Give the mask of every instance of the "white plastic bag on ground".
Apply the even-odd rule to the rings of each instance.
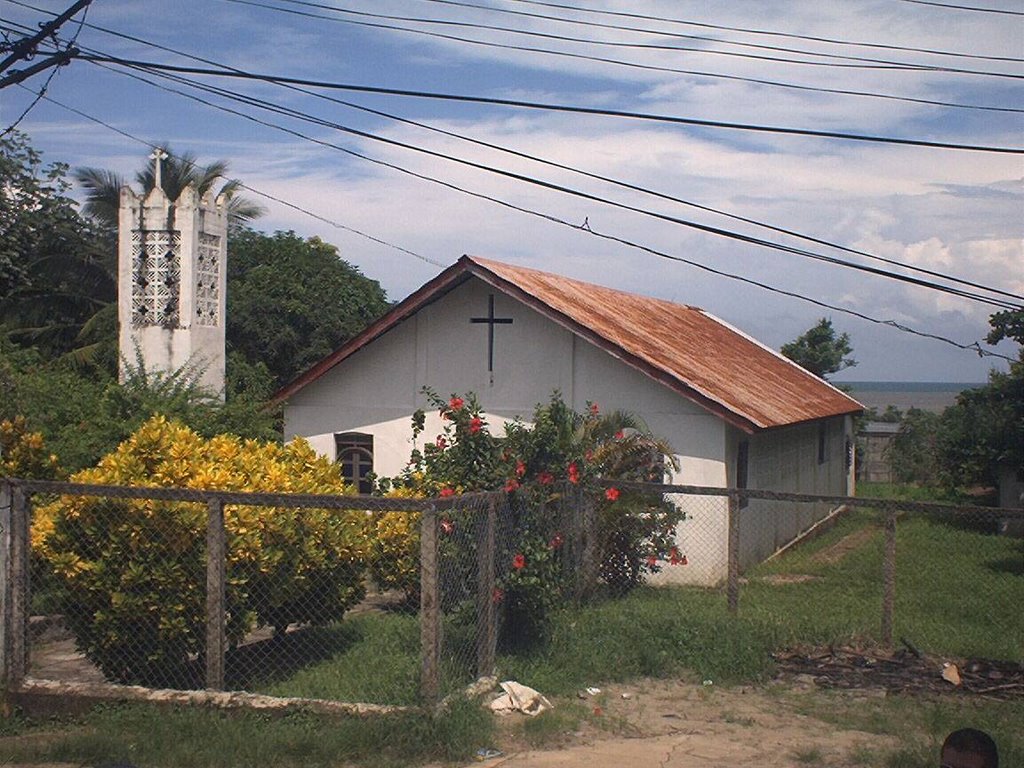
[[[499,683],[504,693],[490,703],[491,710],[500,714],[507,714],[513,712],[520,712],[531,716],[535,716],[552,707],[551,703],[541,694],[537,691],[514,681],[507,681]]]

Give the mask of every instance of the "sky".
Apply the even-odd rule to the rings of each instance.
[[[966,290],[998,298],[984,287],[1024,297],[1024,161],[1021,154],[962,150],[697,126],[666,121],[315,88],[299,90],[268,82],[188,75],[193,82],[274,105],[274,112],[116,65],[78,60],[53,72],[45,94],[17,124],[47,160],[109,169],[130,177],[147,161],[148,142],[194,153],[202,163],[223,159],[267,211],[254,225],[262,231],[290,230],[334,243],[343,257],[399,300],[467,253],[703,308],[776,349],[826,317],[850,338],[858,365],[834,377],[843,380],[983,382],[1005,359],[955,347],[950,341],[1013,357],[1015,346],[983,344],[994,305],[822,261],[821,255],[959,288],[966,286],[909,269],[923,269],[983,286]],[[320,4],[293,0],[94,0],[80,30],[81,13],[59,31],[86,52],[166,64],[223,68],[319,81],[745,124],[1017,149],[1024,147],[1024,5],[1018,0],[974,0],[963,4],[1010,12],[988,13],[907,0],[739,0],[723,3],[671,0],[324,0]],[[0,26],[11,38],[70,6],[72,0],[0,0]],[[0,92],[0,130],[16,122],[50,76],[46,71]],[[889,260],[882,262],[713,213],[709,208]],[[682,224],[725,230],[812,252],[802,257]]]

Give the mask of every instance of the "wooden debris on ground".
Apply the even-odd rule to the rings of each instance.
[[[820,648],[785,650],[772,655],[781,678],[813,679],[815,685],[825,688],[854,689],[879,689],[895,693],[923,693],[979,695],[1002,699],[1024,699],[1024,664],[997,660],[934,658],[923,654],[908,643],[906,647],[893,652],[843,648]]]

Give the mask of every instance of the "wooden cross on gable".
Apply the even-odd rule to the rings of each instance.
[[[488,299],[488,316],[472,318],[469,320],[473,324],[487,323],[488,327],[488,372],[493,373],[494,349],[494,326],[500,324],[513,324],[513,318],[499,318],[495,317],[494,306],[494,294],[489,294]]]

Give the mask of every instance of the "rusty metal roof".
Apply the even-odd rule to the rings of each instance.
[[[466,255],[364,331],[276,394],[276,400],[286,399],[350,355],[470,277],[476,277],[520,301],[650,377],[749,432],[862,411],[857,401],[745,334],[699,308],[628,293],[548,273]]]

